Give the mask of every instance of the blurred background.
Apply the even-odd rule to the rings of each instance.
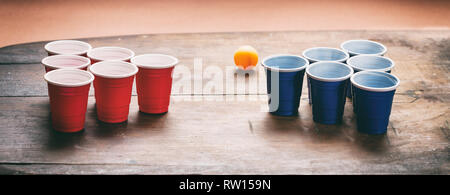
[[[59,39],[71,39],[104,36],[157,33],[221,32],[254,31],[289,31],[298,30],[303,31],[326,30],[394,30],[417,29],[450,29],[450,0],[304,0],[128,0],[124,1],[90,0],[0,0],[0,47],[20,43]]]

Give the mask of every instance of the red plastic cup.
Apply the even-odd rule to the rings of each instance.
[[[136,77],[136,83],[138,98],[139,109],[141,112],[153,114],[167,113],[170,102],[170,97],[172,85],[172,74],[174,67],[178,62],[178,59],[172,56],[161,54],[144,54],[132,58],[131,62],[137,66],[138,66],[139,70]]]
[[[48,84],[48,91],[50,99],[52,124],[53,128],[57,131],[64,132],[75,132],[80,131],[84,128],[86,109],[87,109],[88,95],[91,82],[94,80],[94,76],[89,72],[77,69],[60,69],[52,71],[45,74],[44,78]]]
[[[85,57],[74,55],[53,55],[51,56],[45,57],[41,62],[44,67],[46,72],[48,72],[57,69],[67,68],[78,69],[87,70],[87,68],[91,63],[90,59]]]
[[[109,123],[119,123],[128,120],[129,108],[133,83],[135,74],[138,72],[138,68],[134,65],[130,63],[121,61],[102,61],[104,62],[99,62],[89,67],[89,71],[95,75],[94,86],[98,120]]]
[[[135,56],[135,53],[131,50],[126,48],[120,47],[100,47],[90,50],[87,54],[87,55],[91,60],[92,64],[102,61],[121,61],[130,62],[130,59]]]
[[[44,48],[47,52],[49,56],[56,55],[76,55],[83,56],[87,57],[87,52],[92,49],[91,45],[85,42],[74,40],[59,40],[57,41],[53,41],[46,44]]]

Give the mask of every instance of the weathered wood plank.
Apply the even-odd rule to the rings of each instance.
[[[333,32],[306,32],[221,33],[144,35],[87,39],[94,47],[112,45],[129,47],[138,53],[165,53],[177,56],[181,64],[176,68],[172,102],[169,113],[162,115],[147,115],[138,112],[136,96],[132,97],[129,119],[127,123],[111,125],[97,121],[94,107],[95,99],[90,96],[85,131],[75,134],[62,134],[52,131],[48,108],[47,88],[43,78],[44,71],[39,62],[45,55],[42,42],[0,48],[0,124],[0,174],[7,174],[221,174],[245,173],[264,174],[367,173],[390,173],[401,174],[416,173],[449,174],[450,96],[450,31],[339,31]],[[275,117],[263,111],[266,107],[265,76],[259,70],[249,77],[232,72],[227,78],[225,69],[232,67],[232,53],[239,45],[250,44],[256,47],[262,56],[278,53],[289,53],[300,54],[303,49],[315,46],[325,46],[338,47],[341,41],[358,38],[376,40],[388,46],[388,56],[397,63],[393,71],[402,81],[396,94],[388,134],[380,136],[371,136],[358,133],[355,126],[355,117],[351,109],[351,102],[347,102],[344,120],[342,125],[322,125],[312,122],[311,109],[306,100],[306,90],[303,91],[299,117]],[[247,87],[243,90],[232,80],[226,80],[231,77],[244,78]],[[192,77],[178,77],[185,72],[190,72]],[[223,84],[222,90],[207,90]],[[196,71],[201,60],[202,71]],[[249,84],[256,84],[257,88],[251,88]]]
[[[443,30],[441,31],[347,31],[277,32],[237,33],[172,34],[144,35],[83,39],[89,42],[95,47],[111,45],[127,47],[134,50],[137,54],[150,53],[164,53],[176,56],[180,59],[180,65],[175,69],[174,94],[264,94],[266,89],[265,80],[265,75],[257,70],[255,75],[247,76],[246,85],[243,90],[236,84],[243,82],[227,79],[232,77],[245,78],[241,75],[236,75],[233,71],[233,51],[243,44],[249,44],[258,49],[261,58],[272,54],[283,53],[291,53],[300,55],[303,50],[310,47],[319,46],[339,47],[340,42],[350,39],[372,39],[385,44],[388,48],[387,56],[393,59],[397,63],[393,71],[401,80],[401,84],[397,92],[407,94],[412,97],[428,99],[438,101],[450,102],[450,79],[449,75],[450,65],[450,31]],[[42,78],[43,69],[39,62],[46,54],[43,48],[44,41],[38,43],[24,44],[0,48],[0,86],[1,90],[0,96],[45,96],[47,92]],[[222,86],[215,90],[208,90],[212,86]],[[201,62],[201,66],[194,67],[194,63],[198,66]],[[194,72],[198,74],[198,77],[194,76]],[[257,86],[256,89],[248,86]],[[228,77],[227,70],[231,73]],[[181,73],[187,73],[182,76]]]
[[[262,167],[257,164],[252,166],[240,167],[232,165],[153,165],[145,165],[132,163],[120,164],[50,164],[0,164],[0,174],[55,174],[59,175],[64,174],[151,174],[216,174],[220,173],[235,174],[275,174],[273,175],[285,174],[360,174],[449,174],[450,163],[442,163],[442,160],[448,156],[448,151],[436,151],[432,153],[420,154],[416,154],[405,156],[401,159],[396,159],[383,162],[361,162],[357,160],[349,160],[346,162],[341,162],[338,166],[335,162],[333,166],[329,166],[335,159],[322,159],[319,161],[311,161],[309,166],[305,161],[299,162],[303,164],[296,167],[286,166],[277,167],[277,169],[270,167]]]
[[[265,174],[364,173],[435,173],[446,174],[450,173],[448,162],[449,145],[447,131],[450,114],[447,103],[432,102],[422,99],[412,103],[395,103],[387,136],[371,136],[358,133],[355,129],[355,119],[351,109],[351,103],[346,105],[344,121],[342,125],[322,125],[313,123],[310,108],[305,99],[301,102],[300,117],[276,117],[261,110],[266,106],[265,95],[252,100],[247,96],[213,96],[208,99],[187,101],[184,96],[174,96],[169,113],[162,115],[148,115],[138,112],[137,99],[133,96],[128,123],[114,125],[101,123],[95,119],[94,98],[90,96],[85,131],[77,134],[62,134],[51,131],[48,108],[48,99],[44,97],[0,97],[1,122],[0,153],[0,172],[6,173],[83,174],[95,173],[128,174],[149,174],[214,173],[221,174],[244,173]],[[427,111],[426,117],[414,113]],[[234,97],[236,101],[224,101],[229,97]]]

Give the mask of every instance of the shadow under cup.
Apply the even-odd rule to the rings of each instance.
[[[393,99],[395,91],[401,81],[395,76],[385,72],[369,71],[362,71],[355,74],[351,77],[351,81],[353,88],[354,101],[357,106],[355,110],[357,121],[357,125],[358,131],[370,134],[381,134],[386,133],[392,106]]]
[[[313,121],[324,124],[333,124],[340,123],[342,120],[345,103],[345,90],[350,77],[353,73],[353,69],[347,65],[339,62],[318,62],[309,66],[306,71],[310,85],[312,105]]]
[[[307,60],[299,56],[291,55],[278,55],[274,56],[269,56],[263,60],[262,65],[265,69],[267,80],[267,92],[269,96],[269,111],[271,114],[283,116],[290,116],[297,115],[302,91],[303,80],[305,69],[309,63]]]

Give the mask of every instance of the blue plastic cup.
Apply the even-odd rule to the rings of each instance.
[[[366,70],[370,70],[377,71],[386,72],[390,73],[392,68],[395,66],[395,63],[390,59],[386,57],[378,56],[374,55],[370,55],[362,54],[364,55],[360,55],[354,56],[348,59],[346,63],[353,68],[354,72],[355,73]],[[347,89],[347,97],[351,98],[352,97],[351,90],[351,85],[349,82],[349,86]]]
[[[363,55],[361,54],[372,55],[377,55],[382,56],[387,52],[387,48],[382,44],[374,41],[366,40],[349,40],[347,41],[346,41],[341,44],[341,48],[350,55],[350,57],[357,55]]]
[[[392,106],[393,98],[400,81],[397,77],[389,73],[376,71],[362,71],[353,75],[350,79],[353,87],[354,100],[357,104],[356,110],[357,124],[358,131],[370,134],[381,134],[386,133]]]
[[[324,47],[313,47],[315,48],[310,48],[306,50],[303,52],[303,56],[308,60],[310,64],[317,62],[327,61],[332,62],[345,62],[349,57],[348,53],[345,52],[336,48]],[[311,104],[311,97],[310,84],[308,79],[307,83],[308,91],[309,104]]]
[[[261,62],[266,71],[267,83],[267,92],[269,96],[269,111],[271,114],[283,116],[290,116],[297,115],[301,97],[303,81],[305,70],[309,63],[305,58],[299,56],[286,54],[276,55],[267,57]]]
[[[324,124],[334,124],[341,123],[343,115],[346,98],[345,97],[345,91],[350,77],[353,73],[353,69],[349,66],[343,63],[337,62],[317,62],[307,67],[306,71],[310,85],[312,105],[313,121]]]

